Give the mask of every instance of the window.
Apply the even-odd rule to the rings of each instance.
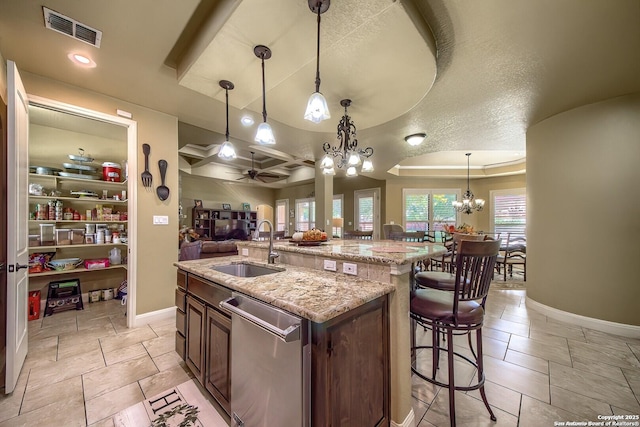
[[[312,198],[308,198],[306,199],[296,199],[295,220],[296,218],[295,227],[296,231],[306,231],[311,229],[315,227],[315,200]]]
[[[343,211],[343,195],[341,194],[339,195],[334,195],[333,197],[332,218],[344,218]],[[333,236],[341,237],[342,233],[342,227],[332,227]]]
[[[452,225],[456,225],[456,212],[452,205],[452,201],[456,200],[459,195],[459,190],[443,189],[403,189],[403,210],[404,214],[403,223],[406,231],[441,231],[445,226]]]
[[[523,187],[519,189],[499,190],[490,191],[490,195],[492,200],[491,207],[491,213],[493,233],[511,233],[511,235],[526,235],[526,191]]]
[[[276,231],[285,231],[285,235],[288,235],[288,220],[289,216],[288,213],[289,199],[281,199],[276,201]]]
[[[380,195],[380,188],[373,188],[375,189],[360,190],[354,191],[354,229],[362,231],[373,231],[373,238],[375,239],[379,237],[380,221],[380,211],[379,207]]]

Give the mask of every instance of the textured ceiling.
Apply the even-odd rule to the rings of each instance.
[[[426,95],[395,93],[386,96],[393,105],[414,96],[413,107],[399,115],[390,112],[388,121],[369,127],[370,104],[355,102],[349,113],[359,129],[358,136],[361,146],[373,146],[376,171],[371,176],[382,179],[391,176],[434,176],[433,166],[459,165],[459,176],[466,175],[464,152],[474,152],[471,163],[489,153],[487,165],[511,160],[513,151],[525,152],[527,128],[538,121],[577,106],[640,91],[640,2],[636,0],[475,0],[402,0],[373,2],[382,11],[372,18],[386,22],[385,14],[392,12],[411,19],[418,32],[427,22],[437,43],[437,75]],[[216,99],[180,85],[180,79],[215,37],[214,27],[220,30],[237,9],[253,0],[180,0],[151,0],[96,2],[79,2],[75,0],[14,1],[0,0],[0,50],[5,58],[15,60],[22,71],[54,79],[177,116],[180,121],[180,148],[192,143],[207,146],[224,141],[225,109],[219,93]],[[302,114],[314,80],[315,21],[305,1],[289,0],[287,11],[301,16],[292,27],[306,28],[310,35],[288,38],[289,27],[257,15],[251,32],[271,34],[270,27],[278,27],[281,39],[263,41],[274,46],[291,43],[295,64],[288,73],[278,68],[275,58],[287,58],[288,51],[274,50],[274,57],[267,61],[267,109],[277,140],[274,156],[289,157],[293,163],[321,158],[323,141],[332,141],[341,111],[334,107],[327,131],[309,132],[295,124]],[[413,58],[401,62],[385,61],[376,54],[380,40],[375,29],[346,26],[340,34],[328,30],[332,18],[344,23],[343,18],[330,15],[350,0],[335,2],[323,17],[321,71],[323,92],[336,99],[375,74],[383,83],[368,84],[370,93],[393,87],[402,68],[411,66]],[[230,94],[235,103],[246,102],[246,108],[230,107],[230,130],[233,141],[245,157],[229,165],[245,170],[261,108],[259,61],[251,55],[253,40],[246,40],[247,67],[236,57],[228,62],[237,66],[226,78],[238,81],[238,92]],[[103,32],[100,50],[43,28],[42,4]],[[354,63],[358,73],[348,73],[348,77],[335,77],[329,51],[331,46],[338,46],[347,35],[358,51],[354,57],[364,61],[375,60],[365,73]],[[93,70],[77,69],[66,57],[70,51],[85,51],[98,65]],[[409,147],[402,138],[415,132],[426,132],[427,138],[419,147]],[[279,89],[299,80],[305,89],[285,95],[277,95]],[[408,34],[409,49],[426,49],[425,36],[416,47],[415,34]],[[358,6],[350,15],[366,18],[368,9],[357,1]],[[253,117],[256,124],[244,128],[238,121],[245,114]],[[246,72],[247,90],[256,92],[241,97],[240,86]],[[431,85],[433,74],[429,73],[418,81],[422,88]],[[188,125],[198,129],[198,138],[182,132]]]

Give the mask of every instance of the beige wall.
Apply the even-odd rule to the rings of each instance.
[[[333,185],[333,191],[334,195],[343,194],[343,208],[345,229],[353,229],[353,225],[347,225],[349,222],[354,223],[354,191],[359,190],[381,188],[381,205],[380,210],[381,219],[385,219],[385,207],[386,183],[383,181],[361,176],[353,178],[340,177],[334,178]],[[314,183],[302,185],[276,190],[274,200],[289,199],[289,209],[295,209],[295,200],[305,198],[314,197],[315,185]],[[294,218],[289,218],[290,224],[290,232],[295,227]],[[385,222],[381,220],[381,225]]]
[[[528,298],[546,306],[589,317],[633,325],[640,325],[640,287],[638,283],[637,264],[640,258],[640,201],[635,191],[640,181],[640,93],[584,106],[552,117],[530,128],[527,133],[527,192],[528,202],[527,223],[528,243],[527,288]]]
[[[223,203],[230,203],[233,210],[242,210],[242,203],[249,203],[252,210],[256,212],[258,205],[267,205],[275,207],[275,190],[269,188],[252,185],[230,183],[225,181],[199,176],[194,176],[180,171],[181,199],[184,213],[186,217],[183,224],[190,226],[192,223],[192,210],[194,206],[194,200],[198,199],[203,201],[203,208],[220,209]]]
[[[467,189],[467,179],[433,178],[398,178],[387,180],[386,216],[385,223],[392,221],[397,224],[403,224],[403,214],[402,210],[403,202],[403,189],[459,189],[462,195]],[[476,198],[482,198],[487,202],[483,211],[470,214],[460,214],[460,223],[466,223],[473,226],[477,230],[488,232],[491,230],[490,209],[490,191],[515,188],[525,188],[525,174],[509,176],[477,179],[472,179],[470,183],[471,190]]]
[[[159,182],[157,163],[159,159],[167,159],[168,165],[166,184],[172,192],[168,200],[161,202],[154,192],[147,191],[142,187],[139,179],[134,180],[138,193],[137,206],[137,235],[129,237],[137,239],[137,269],[136,282],[137,288],[136,311],[138,315],[174,306],[175,268],[172,264],[177,260],[178,188],[177,118],[133,104],[27,73],[21,73],[27,93],[116,116],[116,109],[124,110],[133,114],[133,120],[137,122],[138,140],[138,159],[129,159],[129,163],[136,162],[139,171],[144,170],[144,159],[141,148],[143,143],[148,143],[151,147],[150,164],[155,183]],[[153,226],[152,221],[154,215],[169,216],[169,226]]]

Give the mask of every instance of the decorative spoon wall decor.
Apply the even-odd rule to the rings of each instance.
[[[168,164],[166,160],[162,159],[158,161],[158,165],[160,170],[161,185],[156,190],[158,196],[161,201],[165,201],[169,196],[170,192],[169,188],[165,184],[165,177]]]

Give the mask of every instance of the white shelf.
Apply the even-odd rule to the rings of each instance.
[[[48,181],[53,183],[50,185],[57,186],[57,184],[71,183],[74,187],[91,188],[100,188],[98,189],[108,188],[126,189],[128,185],[128,181],[120,182],[115,182],[99,180],[62,177],[55,175],[45,175],[30,173],[29,176],[30,181],[33,180]]]
[[[31,200],[42,200],[46,201],[53,200],[57,200],[74,202],[80,202],[94,204],[111,204],[118,205],[116,204],[126,205],[128,202],[128,200],[122,200],[104,199],[84,197],[55,196],[44,196],[30,195],[29,198]]]
[[[107,270],[122,269],[127,269],[127,264],[121,264],[119,265],[113,265],[108,267],[102,268],[90,269],[82,268],[78,268],[71,270],[58,271],[56,270],[51,271],[47,271],[40,273],[30,273],[28,277],[37,277],[46,276],[63,275],[74,274],[91,272],[95,272]]]
[[[110,224],[126,224],[127,222],[126,220],[122,221],[117,221],[95,220],[29,220],[29,224],[50,224],[54,223],[69,224],[82,224],[89,223]]]
[[[67,248],[84,248],[82,247],[91,248],[107,247],[120,246],[127,246],[127,243],[105,243],[103,244],[83,244],[61,245],[34,246],[29,247],[29,252],[38,252],[44,250],[48,251]]]

